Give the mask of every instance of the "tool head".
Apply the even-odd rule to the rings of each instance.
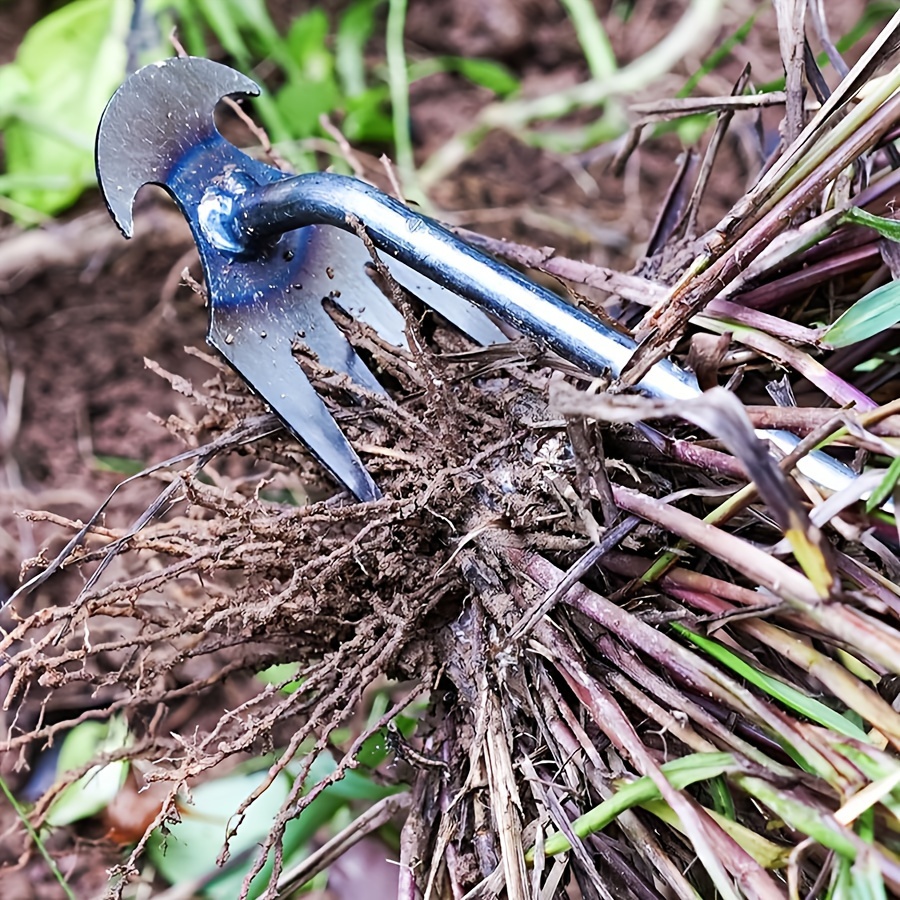
[[[96,144],[97,177],[109,211],[127,238],[133,233],[132,206],[139,188],[146,183],[160,184],[173,197],[191,227],[203,267],[209,301],[208,340],[336,478],[363,501],[380,497],[376,485],[292,354],[293,345],[300,340],[322,365],[343,374],[373,393],[385,391],[333,321],[323,304],[328,299],[371,326],[388,342],[405,346],[405,320],[365,271],[371,257],[360,239],[335,227],[312,225],[280,234],[254,247],[243,246],[228,229],[230,203],[243,192],[290,177],[286,174],[247,155],[223,138],[215,126],[214,109],[223,96],[259,94],[257,84],[230,68],[201,58],[185,57],[149,65],[131,76],[116,92],[101,119]],[[461,298],[392,259],[387,262],[400,281],[478,341],[491,342],[504,337],[485,316]]]
[[[100,190],[113,219],[127,238],[133,234],[132,206],[137,192],[144,184],[153,183],[168,187],[173,168],[194,150],[218,136],[214,115],[217,103],[224,97],[234,95],[256,96],[261,91],[255,82],[233,69],[202,58],[173,58],[146,66],[130,77],[117,91],[105,109],[97,132],[95,160]]]
[[[298,338],[307,344],[322,364],[346,374],[370,390],[381,391],[380,385],[326,313],[321,302],[328,294],[326,270],[340,269],[341,259],[328,249],[327,235],[311,229],[298,229],[252,254],[228,253],[212,236],[200,208],[218,185],[242,180],[251,185],[266,184],[288,176],[248,156],[221,136],[215,124],[215,106],[224,96],[259,94],[257,84],[230,68],[202,58],[171,58],[139,70],[118,89],[101,117],[96,144],[98,182],[111,215],[127,238],[133,231],[132,205],[139,189],[146,183],[159,184],[173,197],[188,222],[197,245],[207,287],[210,320],[207,339],[337,479],[362,500],[379,498],[376,485],[292,354],[292,346]],[[377,289],[377,300],[389,307],[388,316],[401,317]]]

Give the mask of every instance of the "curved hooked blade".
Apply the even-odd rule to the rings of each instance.
[[[95,145],[95,163],[100,190],[113,219],[126,237],[133,235],[132,206],[138,190],[146,183],[167,185],[173,168],[200,145],[218,136],[214,118],[215,107],[223,97],[234,95],[257,96],[260,92],[259,86],[249,78],[233,69],[202,58],[170,58],[147,66],[135,73],[116,91],[101,117]]]

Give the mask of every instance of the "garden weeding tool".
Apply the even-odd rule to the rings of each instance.
[[[208,60],[187,57],[149,65],[132,75],[115,93],[101,118],[96,145],[97,177],[110,213],[127,238],[133,233],[132,206],[137,190],[147,182],[162,185],[173,197],[189,223],[199,251],[208,291],[210,316],[208,339],[330,472],[362,501],[379,498],[378,488],[291,353],[298,338],[314,352],[320,362],[378,393],[384,390],[332,320],[322,302],[330,297],[397,346],[405,346],[404,319],[365,271],[372,257],[354,230],[362,225],[395,280],[480,344],[506,341],[485,310],[594,376],[607,372],[617,376],[635,349],[635,343],[511,269],[466,244],[445,229],[357,179],[333,174],[288,175],[248,156],[220,136],[214,121],[214,107],[223,96],[259,94],[258,85],[235,70]],[[678,400],[701,394],[693,375],[664,359],[637,386],[655,397]],[[814,453],[801,460],[801,472],[832,492],[848,484],[854,473],[825,454]],[[786,453],[798,443],[792,433],[758,432]]]

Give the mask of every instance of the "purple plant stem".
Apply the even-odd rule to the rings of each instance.
[[[803,297],[823,283],[845,274],[876,267],[881,263],[881,255],[877,243],[873,241],[857,248],[840,253],[809,265],[799,270],[783,276],[758,287],[737,295],[733,300],[746,307],[761,310],[784,306],[799,297]],[[710,312],[716,308],[711,306]]]

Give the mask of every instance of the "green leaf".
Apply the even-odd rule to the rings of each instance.
[[[315,9],[297,18],[292,22],[286,38],[286,42],[293,58],[299,65],[301,71],[306,78],[313,81],[320,81],[330,77],[333,70],[333,56],[327,47],[329,24],[327,16],[322,9]]]
[[[281,685],[280,690],[286,694],[293,694],[303,685],[303,680],[292,680],[299,669],[298,663],[283,663],[274,665],[257,673],[256,677],[265,684]]]
[[[851,860],[857,858],[857,846],[849,835],[847,829],[840,825],[833,816],[814,803],[805,802],[796,795],[768,782],[761,778],[743,775],[739,778],[741,788],[766,806],[786,823],[789,827],[801,832],[824,846]]]
[[[198,6],[197,0],[152,0],[151,8],[160,24],[160,29],[163,34],[171,34],[173,28],[177,28],[178,36],[188,55],[205,57],[209,55],[202,13]]]
[[[366,91],[365,47],[369,40],[374,29],[376,10],[383,4],[384,0],[355,0],[340,17],[335,39],[336,69],[344,94],[348,97],[354,97]]]
[[[762,835],[758,831],[742,825],[732,819],[713,810],[706,809],[707,814],[758,863],[768,869],[780,869],[788,865],[792,847],[774,843]],[[658,799],[641,802],[640,807],[684,833],[683,826],[679,818],[665,801]]]
[[[93,466],[96,471],[112,472],[129,476],[135,475],[144,470],[147,464],[142,461],[130,458],[111,455],[107,455],[95,454],[93,458]]]
[[[837,748],[841,754],[845,756],[872,782],[897,776],[898,762],[884,754],[880,754],[870,747],[863,748],[858,745],[841,745]],[[879,803],[887,809],[896,818],[900,819],[900,789],[896,788],[879,799]]]
[[[835,321],[822,337],[822,342],[835,348],[848,346],[878,334],[900,322],[900,282],[895,281],[878,288],[858,300]]]
[[[757,18],[763,7],[760,7],[731,34],[719,42],[715,50],[706,57],[698,69],[690,77],[676,96],[680,98],[689,97],[703,78],[718,67],[729,56],[736,45],[745,42],[753,27]]]
[[[900,241],[900,221],[879,216],[870,213],[860,208],[854,207],[846,211],[841,217],[841,223],[851,223],[872,228],[883,237],[893,241]]]
[[[875,489],[869,498],[866,502],[866,511],[871,512],[872,510],[881,506],[893,492],[900,476],[900,457],[896,457],[892,461],[881,483]]]
[[[9,805],[15,812],[24,831],[28,834],[59,884],[61,889],[68,900],[77,900],[52,856],[48,851],[44,842],[32,825],[25,810],[18,801],[3,778],[0,776],[0,790]]]
[[[363,743],[358,752],[356,758],[360,764],[369,768],[374,769],[384,761],[388,755],[388,747],[386,739],[383,732],[377,732],[372,735]]]
[[[672,623],[672,627],[682,636],[755,686],[797,713],[842,735],[856,739],[864,743],[870,743],[869,735],[847,718],[819,701],[808,696],[789,685],[754,668],[719,642],[695,633],[679,623]]]
[[[21,68],[13,63],[0,67],[0,126],[4,126],[16,108],[21,106],[27,99],[30,87],[29,82]]]
[[[277,109],[294,137],[298,139],[306,138],[319,132],[319,116],[332,112],[338,101],[338,93],[334,82],[319,83],[315,82],[290,82],[279,90],[275,97]]]
[[[849,900],[852,896],[850,892],[852,884],[850,870],[851,872],[851,865],[850,860],[844,857],[839,857],[834,868],[834,873],[829,890],[826,896],[826,900]]]
[[[378,85],[352,97],[346,98],[344,102],[345,114],[341,127],[344,134],[350,143],[372,143],[376,144],[389,143],[393,140],[393,124],[389,106],[389,88],[385,85]]]
[[[331,112],[338,105],[340,94],[334,74],[334,58],[326,45],[329,27],[328,18],[322,9],[316,9],[294,20],[286,38],[286,42],[296,66],[295,72],[289,73],[289,80],[275,95],[276,107],[295,138],[304,138],[320,131],[318,121],[321,114]]]
[[[63,826],[94,815],[106,808],[118,793],[128,773],[129,766],[128,761],[123,760],[103,765],[95,765],[77,781],[65,788],[52,804],[45,821],[49,826]],[[78,725],[67,734],[61,749],[57,765],[59,775],[69,771],[79,769],[99,755],[110,753],[126,746],[129,740],[127,727],[122,717],[115,717],[106,722],[86,721]]]
[[[350,770],[345,773],[342,779],[327,787],[324,791],[347,801],[366,801],[373,802],[402,791],[403,787],[376,784],[372,779],[360,772]],[[335,771],[337,764],[330,753],[322,753],[314,760],[304,786],[307,791]],[[288,767],[289,772],[296,773],[300,766],[300,762],[293,762]]]
[[[149,846],[150,857],[167,880],[174,884],[208,876],[216,872],[215,862],[229,829],[239,824],[232,816],[241,803],[268,776],[266,771],[236,773],[200,785],[192,791],[193,805],[184,807],[181,822],[171,826],[167,835],[155,831]],[[343,809],[352,801],[372,802],[398,792],[403,788],[379,785],[360,773],[350,771],[340,782],[328,786],[295,818],[288,822],[283,841],[285,858],[291,856],[306,844]],[[251,805],[229,844],[232,858],[260,843],[269,832],[273,821],[287,797],[302,762],[294,760]],[[231,900],[239,895],[242,881],[256,858],[252,851],[248,857],[211,881],[204,894],[214,900]],[[304,794],[335,770],[336,763],[329,753],[316,757],[304,786]],[[248,898],[258,897],[268,886],[273,864],[271,855],[252,883]]]
[[[287,48],[274,23],[271,18],[263,0],[229,0],[228,5],[230,13],[238,24],[248,35],[262,56],[272,56],[285,68],[289,68],[291,64]]]
[[[266,771],[249,775],[237,774],[209,781],[192,789],[193,804],[184,806],[181,821],[169,827],[167,836],[156,829],[148,845],[149,856],[163,877],[173,884],[191,881],[216,871],[216,860],[231,827],[238,827],[229,844],[232,857],[251,849],[269,833],[273,821],[290,792],[290,779],[281,774],[248,808],[242,822],[232,821],[233,815],[243,800],[253,792],[267,777]],[[240,883],[253,861],[252,853],[236,870],[213,884],[207,891],[207,896],[229,900],[237,896],[232,879]]]
[[[856,900],[887,900],[887,895],[884,880],[872,851],[860,853],[852,867],[851,872],[850,896]]]
[[[710,780],[708,787],[713,803],[716,812],[726,818],[732,820],[736,820],[735,806],[726,780],[722,775]]]
[[[519,80],[504,66],[492,60],[477,58],[455,57],[442,57],[441,61],[447,71],[454,71],[473,83],[486,88],[492,91],[501,97],[506,97],[516,92],[520,86]]]
[[[604,828],[623,812],[637,805],[659,799],[661,795],[652,779],[646,775],[621,787],[609,798],[571,823],[572,830],[578,837],[585,837]],[[717,777],[735,768],[735,759],[731,754],[722,752],[698,753],[661,765],[660,769],[675,789],[682,790],[696,782]],[[547,857],[567,851],[571,846],[564,834],[560,832],[548,836],[543,849]],[[526,859],[532,861],[534,854],[533,848],[526,853]]]
[[[240,29],[237,23],[232,5],[228,0],[195,0],[196,4],[201,11],[205,20],[229,55],[233,57],[241,69],[245,71],[249,69],[251,56]]]
[[[94,131],[105,104],[125,76],[126,40],[132,9],[129,0],[76,0],[43,18],[29,30],[16,55],[14,74],[6,73],[3,79],[16,85],[16,101],[4,110],[8,119],[5,130],[6,171],[11,175],[23,174],[61,177],[64,187],[48,188],[24,186],[10,188],[9,195],[16,202],[51,215],[73,203],[84,188],[94,182],[93,153]]]

